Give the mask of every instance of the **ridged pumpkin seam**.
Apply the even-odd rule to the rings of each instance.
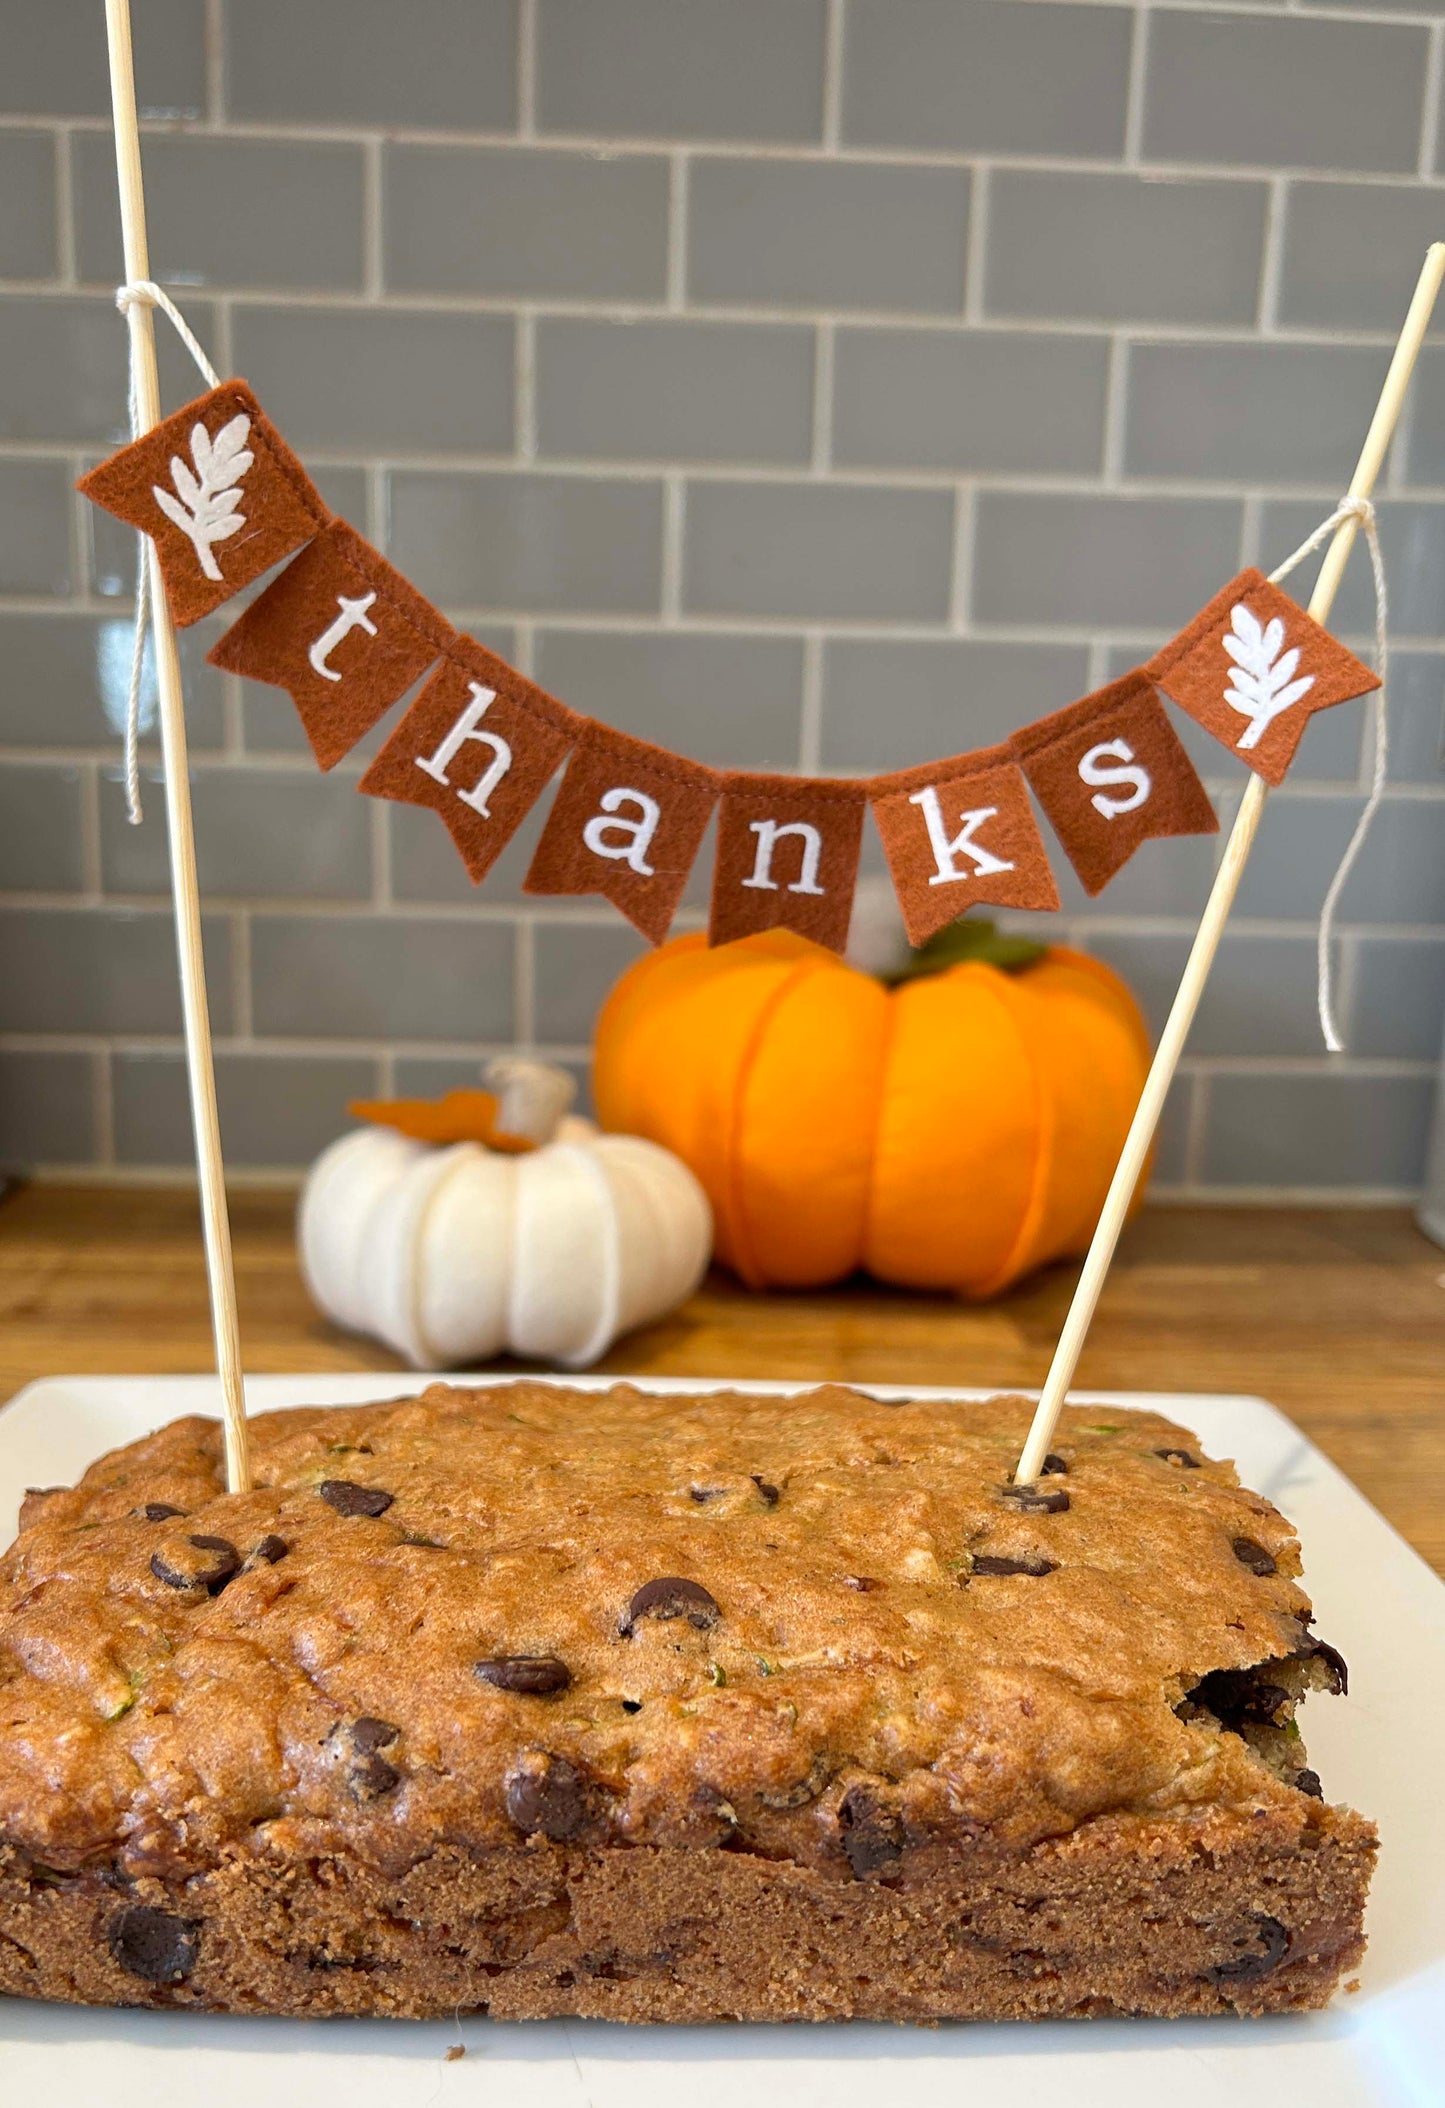
[[[1004,986],[989,988],[1005,1012],[1021,1046],[1033,1090],[1036,1124],[1036,1137],[1028,1194],[1021,1212],[1019,1226],[1008,1253],[997,1269],[971,1292],[980,1298],[995,1294],[1009,1281],[1037,1228],[1042,1215],[1053,1163],[1055,1127],[1053,1106],[1043,1087],[1041,1068],[1022,1025],[1013,987],[1004,976]]]
[[[790,990],[817,969],[811,958],[800,959],[761,1006],[737,1066],[729,1115],[725,1163],[729,1221],[733,1229],[736,1270],[747,1286],[755,1288],[766,1285],[758,1267],[746,1225],[745,1203],[741,1192],[740,1141],[744,1102],[765,1031]]]
[[[895,1040],[902,991],[885,989],[885,1026],[878,1073],[878,1108],[867,1166],[867,1181],[861,1245],[857,1264],[865,1270],[871,1270],[883,1126],[889,1103],[888,1080]]]

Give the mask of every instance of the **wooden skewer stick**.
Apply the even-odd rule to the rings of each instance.
[[[227,1210],[204,967],[181,674],[174,631],[154,542],[145,542],[157,678],[166,811],[187,1066],[216,1357],[223,1397],[227,1486],[232,1493],[250,1490],[251,1475],[229,1219]],[[106,0],[106,22],[125,270],[128,282],[150,278],[133,62],[129,0]],[[141,431],[159,423],[160,405],[152,310],[142,302],[132,302],[126,312]]]
[[[1015,1474],[1017,1483],[1032,1483],[1038,1478],[1099,1301],[1130,1204],[1150,1151],[1162,1109],[1200,1000],[1264,810],[1268,787],[1262,777],[1252,772],[1120,1156]],[[1349,490],[1351,496],[1369,498],[1384,460],[1445,273],[1445,243],[1436,243],[1428,251]],[[1329,544],[1307,610],[1317,621],[1326,623],[1359,523],[1355,515],[1344,519]]]

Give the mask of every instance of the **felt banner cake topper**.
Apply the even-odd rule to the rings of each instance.
[[[175,621],[184,627],[202,618],[310,539],[330,516],[324,502],[244,381],[231,380],[189,404],[83,476],[76,487],[105,510],[148,534],[156,545],[168,599]]]
[[[359,782],[363,793],[436,810],[479,883],[569,755],[567,770],[523,884],[530,894],[608,898],[654,943],[670,928],[715,805],[722,799],[708,938],[716,945],[780,923],[838,950],[846,943],[865,807],[872,806],[910,939],[920,943],[975,904],[1053,910],[1060,900],[1027,791],[1043,806],[1087,892],[1097,894],[1146,838],[1217,832],[1214,810],[1156,692],[1173,699],[1272,784],[1282,779],[1311,713],[1379,686],[1378,678],[1256,569],[1241,573],[1144,667],[1021,730],[1005,745],[854,782],[717,772],[575,714],[454,627],[348,523],[332,517],[244,381],[222,383],[81,479],[86,495],[154,536],[177,620],[195,621],[285,557],[292,558],[210,652],[212,665],[288,689],[320,766],[333,767],[432,666],[434,671]]]
[[[1148,678],[1136,671],[1016,733],[1010,744],[1086,891],[1096,895],[1148,837],[1216,833],[1219,823],[1206,793]]]
[[[574,749],[524,882],[524,891],[537,895],[604,894],[655,944],[663,941],[680,901],[718,795],[719,779],[714,771],[638,739],[589,722]]]
[[[716,944],[781,925],[841,953],[847,941],[868,785],[736,772],[722,778],[722,793],[710,910],[709,942]]]
[[[284,688],[291,695],[318,763],[326,770],[343,758],[457,636],[449,623],[346,522],[335,518],[261,594],[208,654],[208,662],[221,669]]]
[[[483,879],[541,794],[583,728],[585,722],[471,638],[456,633],[449,654],[418,695],[363,776],[358,788],[367,794],[435,810],[441,816],[475,884]]]
[[[1166,694],[1273,786],[1281,783],[1313,713],[1380,688],[1380,678],[1257,569],[1248,569],[1221,590],[1186,628],[1142,669]]]
[[[1021,774],[1007,746],[997,746],[880,779],[870,788],[870,800],[911,945],[918,946],[975,905],[1011,906],[1023,909],[1056,909],[1060,901]]]

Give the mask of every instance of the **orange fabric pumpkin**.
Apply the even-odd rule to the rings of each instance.
[[[960,964],[892,988],[781,928],[711,950],[701,934],[683,936],[636,961],[609,996],[597,1024],[593,1085],[602,1126],[646,1136],[678,1154],[698,1176],[715,1209],[717,1255],[751,1286],[817,1287],[861,1268],[886,1281],[986,1298],[1037,1266],[1086,1247],[1148,1068],[1148,1040],[1137,1006],[1120,979],[1098,961],[1057,946],[1017,974],[979,963]]]

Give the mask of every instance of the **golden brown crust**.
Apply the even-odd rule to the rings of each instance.
[[[1071,1408],[1054,1439],[1059,1463],[1028,1497],[1006,1487],[1030,1411],[1024,1400],[886,1405],[834,1387],[785,1401],[733,1394],[680,1398],[519,1384],[470,1391],[444,1386],[387,1405],[269,1413],[251,1424],[257,1490],[225,1495],[216,1424],[188,1418],[96,1463],[76,1487],[33,1496],[0,1574],[0,1827],[17,1884],[0,1907],[86,1915],[117,1896],[166,1898],[333,1861],[357,1880],[402,1881],[452,1855],[496,1865],[539,1851],[609,1864],[609,1847],[644,1848],[708,1893],[724,1858],[771,1866],[851,1892],[1025,1862],[1054,1839],[1130,1857],[1156,1832],[1188,1859],[1204,1824],[1224,1824],[1320,1877],[1322,1843],[1354,1857],[1331,1889],[1329,1952],[1353,1960],[1373,1833],[1356,1817],[1324,1807],[1186,1696],[1208,1673],[1283,1661],[1307,1644],[1297,1542],[1276,1510],[1159,1416]]]

